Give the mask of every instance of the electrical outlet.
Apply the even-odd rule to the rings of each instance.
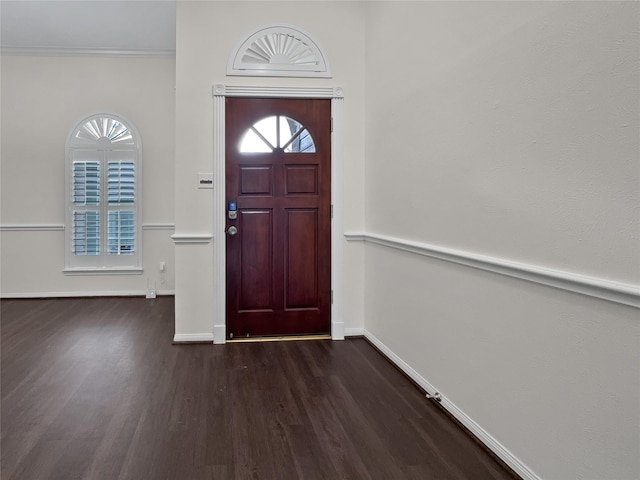
[[[148,299],[152,299],[156,298],[156,283],[154,279],[150,278],[148,278],[147,283],[147,289],[146,298]]]

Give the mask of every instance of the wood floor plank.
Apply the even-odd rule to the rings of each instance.
[[[430,400],[363,339],[334,342],[329,340],[246,343],[219,345],[172,345],[174,300],[170,296],[155,299],[123,298],[8,300],[1,301],[1,437],[0,477],[4,480],[60,479],[125,480],[364,479],[504,480],[518,478]]]

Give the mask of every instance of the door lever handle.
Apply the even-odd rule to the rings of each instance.
[[[232,236],[236,235],[238,231],[237,227],[233,226],[229,226],[227,230],[227,233]]]

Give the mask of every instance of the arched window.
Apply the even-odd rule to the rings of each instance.
[[[72,130],[66,145],[67,160],[66,165],[66,273],[141,273],[141,198],[140,191],[141,169],[141,141],[136,129],[129,121],[111,113],[98,113],[82,120]]]
[[[287,153],[313,153],[316,151],[314,142],[312,136],[304,126],[296,120],[285,116],[278,115],[264,118],[257,122],[245,132],[240,143],[240,153],[261,153],[272,152],[275,150],[281,150]]]

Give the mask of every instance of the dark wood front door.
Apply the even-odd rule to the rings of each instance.
[[[226,205],[227,209],[226,240],[227,335],[231,338],[254,336],[321,334],[330,332],[331,284],[331,155],[331,102],[323,99],[270,99],[226,98]]]

